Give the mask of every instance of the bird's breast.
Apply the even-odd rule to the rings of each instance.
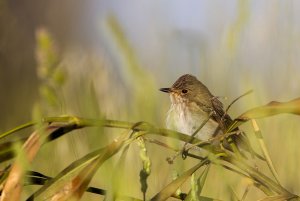
[[[195,104],[188,104],[184,102],[179,102],[181,103],[172,103],[172,104],[169,110],[167,118],[167,128],[172,129],[186,134],[191,135],[199,128],[202,123],[206,121],[208,117],[208,113],[201,110],[201,108]],[[210,119],[201,129],[196,136],[197,137],[202,140],[207,140],[213,136],[214,135],[215,135],[218,128],[218,123]]]

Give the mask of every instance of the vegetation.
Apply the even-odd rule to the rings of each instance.
[[[141,67],[135,54],[116,19],[110,17],[107,21],[108,35],[113,38],[121,57],[119,62],[123,64],[129,80],[137,79],[126,93],[118,90],[117,82],[112,85],[104,84],[107,78],[116,79],[104,66],[94,74],[99,76],[96,83],[87,81],[78,75],[71,64],[60,58],[59,50],[51,36],[44,28],[37,31],[37,70],[40,81],[40,97],[33,109],[32,121],[14,128],[0,135],[0,159],[2,168],[0,181],[2,191],[1,200],[96,200],[100,197],[105,200],[249,200],[259,199],[265,201],[274,200],[300,200],[292,185],[297,183],[298,175],[288,176],[289,182],[281,182],[282,175],[276,172],[278,164],[272,162],[272,152],[269,153],[264,139],[255,119],[285,113],[300,114],[300,98],[286,102],[272,102],[266,105],[249,110],[238,116],[222,140],[228,140],[236,127],[251,123],[255,134],[247,133],[255,150],[262,158],[247,153],[245,158],[241,150],[233,144],[232,151],[225,149],[217,149],[208,142],[203,142],[184,134],[162,128],[164,116],[156,110],[158,106],[157,95],[151,92],[158,89],[153,78]],[[291,150],[281,150],[277,157],[293,155]],[[127,110],[118,114],[111,112],[115,107]],[[89,65],[99,65],[93,59],[89,57]],[[187,149],[182,149],[182,143],[190,143]],[[192,148],[198,146],[203,152],[195,152]],[[87,118],[82,118],[77,115],[63,115],[71,112]],[[74,98],[74,94],[82,98],[77,102]],[[80,79],[68,80],[70,76]],[[149,95],[145,95],[144,91],[149,91]],[[110,104],[112,99],[118,99]],[[77,93],[70,93],[73,89]],[[125,120],[111,120],[112,118]],[[125,100],[122,95],[130,101]]]

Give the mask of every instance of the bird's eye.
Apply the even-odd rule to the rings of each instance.
[[[184,93],[184,94],[188,92],[188,90],[184,89],[183,88],[182,93]]]

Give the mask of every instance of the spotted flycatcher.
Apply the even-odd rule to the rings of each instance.
[[[207,140],[218,135],[222,134],[232,122],[232,121],[229,115],[227,115],[223,109],[223,104],[214,96],[211,93],[206,86],[202,83],[194,76],[187,74],[178,78],[176,82],[169,88],[161,88],[160,91],[168,93],[170,96],[171,102],[171,106],[168,113],[166,122],[169,129],[177,130],[177,131],[191,135],[198,129],[203,122],[207,121],[203,127],[199,131],[195,137],[196,137],[202,140]]]

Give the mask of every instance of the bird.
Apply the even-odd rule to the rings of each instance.
[[[167,88],[160,88],[160,91],[164,92],[169,94],[171,102],[170,108],[167,114],[166,123],[168,129],[176,130],[176,131],[190,135],[196,134],[195,137],[203,141],[209,140],[217,136],[220,136],[225,133],[233,121],[229,115],[224,111],[222,102],[217,97],[213,95],[205,85],[194,76],[189,74],[185,74],[178,78],[172,86]],[[197,134],[195,133],[204,121],[207,121],[203,127],[199,130]],[[235,131],[239,130],[237,128]],[[226,146],[228,147],[228,142]]]

